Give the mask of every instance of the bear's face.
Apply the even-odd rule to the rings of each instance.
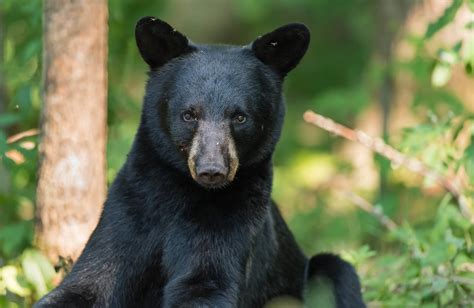
[[[181,160],[179,166],[188,171],[197,182],[206,187],[219,187],[231,182],[234,178],[239,166],[249,165],[265,156],[271,155],[281,129],[284,107],[281,100],[281,83],[275,74],[248,51],[233,47],[201,47],[199,51],[187,55],[169,65],[151,73],[147,93],[147,110],[158,110],[158,118],[151,112],[145,114],[149,122],[159,124],[149,127],[153,130],[164,131],[166,135],[161,140],[165,138],[169,140]]]
[[[195,181],[205,188],[220,188],[232,182],[240,168],[245,168],[271,156],[280,134],[284,113],[284,106],[281,93],[281,84],[286,73],[294,67],[305,53],[309,40],[309,32],[303,25],[297,24],[285,26],[257,39],[250,47],[193,45],[180,33],[167,24],[153,17],[145,17],[138,22],[136,30],[137,45],[144,59],[150,66],[151,70],[145,96],[144,111],[142,119],[154,145],[161,157],[180,171],[190,174]]]

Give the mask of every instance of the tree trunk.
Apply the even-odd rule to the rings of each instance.
[[[37,243],[53,262],[59,257],[70,257],[74,260],[78,257],[98,220],[106,193],[105,158],[106,137],[107,61],[107,0],[45,0],[44,5],[44,90],[44,104],[42,112],[39,179],[37,190]]]
[[[393,63],[393,45],[397,37],[398,30],[404,21],[411,5],[411,1],[402,0],[396,1],[380,1],[376,3],[377,29],[375,51],[378,58],[378,61],[383,68],[382,81],[379,88],[378,99],[382,113],[382,138],[387,141],[389,131],[388,131],[390,112],[394,97],[394,81],[393,70],[390,69],[390,64]],[[381,197],[385,195],[387,188],[387,184],[390,168],[390,162],[383,160],[379,162],[380,168],[380,185],[379,196]]]

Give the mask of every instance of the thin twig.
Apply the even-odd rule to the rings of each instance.
[[[457,276],[455,276],[451,278],[453,281],[462,284],[467,284],[474,285],[474,279],[469,278],[465,277]]]
[[[335,122],[331,119],[327,118],[312,111],[306,111],[303,118],[306,122],[319,127],[327,131],[350,140],[361,144],[388,159],[397,165],[403,166],[409,170],[422,176],[428,178],[433,179],[452,195],[458,204],[462,214],[472,223],[474,223],[474,215],[470,204],[466,196],[462,194],[461,190],[455,182],[450,180],[442,175],[430,169],[419,160],[408,156],[388,145],[381,139],[372,137],[360,130],[354,130]]]
[[[28,137],[34,136],[39,134],[39,130],[37,129],[30,129],[25,131],[24,131],[11,136],[7,139],[7,143],[10,144],[15,142],[21,139]]]
[[[352,192],[345,192],[344,195],[348,198],[357,206],[368,213],[372,215],[384,226],[389,230],[392,231],[398,227],[396,223],[387,216],[378,208],[373,205],[365,199],[358,195]]]

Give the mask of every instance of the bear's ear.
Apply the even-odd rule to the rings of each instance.
[[[309,30],[305,25],[297,23],[293,23],[281,27],[256,39],[252,44],[252,49],[259,60],[272,67],[283,77],[296,66],[304,55],[308,47],[310,39],[310,34]]]
[[[191,46],[187,38],[168,24],[154,17],[144,17],[138,21],[135,30],[136,42],[142,57],[151,69],[157,69],[172,59],[195,50],[195,47]]]

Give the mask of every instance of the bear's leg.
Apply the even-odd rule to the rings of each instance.
[[[130,241],[119,232],[119,228],[113,229],[115,233],[110,233],[111,228],[100,223],[93,233],[84,250],[70,272],[57,288],[42,298],[34,307],[116,307],[115,303],[123,302],[130,300],[132,285],[134,285],[138,277],[142,277],[141,273],[146,273],[149,265],[151,257],[147,259],[141,243],[145,242],[144,238],[137,234],[129,234]],[[136,259],[131,257],[137,255]]]
[[[324,253],[313,256],[308,262],[306,270],[306,279],[305,302],[310,306],[322,307],[353,308],[364,308],[365,306],[362,298],[359,279],[355,270],[352,265],[333,254]]]

